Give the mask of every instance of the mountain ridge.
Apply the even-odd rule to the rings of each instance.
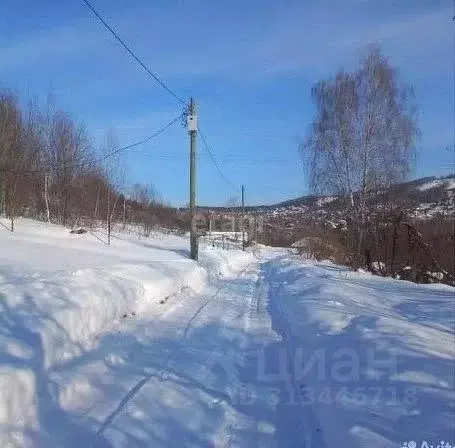
[[[391,193],[398,194],[398,198],[405,198],[409,199],[413,202],[418,202],[428,204],[448,200],[453,203],[455,191],[455,174],[450,174],[445,176],[429,176],[394,184],[378,193],[378,194]],[[313,207],[320,208],[331,203],[334,206],[341,201],[339,196],[335,195],[325,195],[309,194],[271,204],[249,205],[245,206],[245,212],[265,212],[284,208],[303,207]],[[217,206],[203,205],[198,207],[198,211],[229,212],[241,212],[241,206]],[[441,190],[447,191],[447,198],[441,197],[443,192]]]

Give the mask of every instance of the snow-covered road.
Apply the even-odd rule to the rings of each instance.
[[[402,448],[404,441],[427,441],[436,447],[439,440],[454,442],[454,288],[433,285],[424,286],[353,272],[336,265],[303,260],[280,249],[261,248],[256,254],[202,247],[199,265],[187,259],[185,239],[159,235],[143,240],[120,234],[111,248],[95,243],[90,235],[74,238],[62,229],[24,220],[15,235],[0,234],[0,447],[14,447],[303,447],[307,448],[358,447]]]
[[[170,309],[160,321],[158,331],[150,331],[148,341],[144,331],[134,331],[135,335],[142,332],[140,344],[133,347],[126,361],[140,371],[141,376],[103,423],[98,433],[102,433],[117,446],[230,446],[234,443],[249,446],[254,445],[260,435],[257,431],[258,420],[254,414],[249,417],[238,409],[242,404],[240,393],[240,377],[251,384],[255,385],[254,371],[248,371],[245,361],[245,355],[253,344],[249,329],[255,309],[257,272],[256,266],[253,262],[232,275],[215,281],[200,294],[184,297],[179,306]],[[150,319],[142,324],[149,325]],[[160,335],[157,341],[153,335]]]
[[[73,412],[72,423],[59,425],[59,435],[54,431],[48,443],[58,442],[64,446],[72,446],[73,440],[80,444],[80,428],[73,426],[75,413],[83,424],[88,443],[97,446],[133,447],[138,446],[214,446],[218,447],[241,446],[303,446],[304,431],[294,408],[278,406],[283,390],[282,378],[267,373],[267,369],[274,369],[274,359],[269,359],[267,354],[274,356],[281,339],[272,329],[268,308],[268,287],[258,260],[249,258],[234,268],[228,275],[212,279],[200,294],[182,293],[167,302],[162,314],[145,316],[125,322],[116,334],[111,334],[101,340],[97,352],[84,363],[70,364],[69,368],[60,368],[56,375],[68,388],[68,404]],[[259,378],[258,366],[259,356],[264,366],[263,375]],[[86,388],[83,398],[79,392]]]
[[[63,446],[72,446],[73,440],[81,441],[81,433],[87,435],[86,443],[96,446],[134,447],[157,446],[273,447],[277,446],[322,447],[321,435],[310,409],[305,407],[299,400],[298,384],[293,377],[286,358],[288,351],[286,341],[272,327],[269,298],[270,286],[266,266],[260,259],[249,257],[234,267],[228,275],[215,278],[199,293],[181,293],[167,302],[161,315],[150,314],[124,322],[117,332],[102,339],[96,351],[84,362],[70,363],[69,367],[60,367],[54,378],[68,389],[65,410],[72,410],[71,422],[62,422],[45,443],[59,443]],[[84,428],[74,426],[75,414]]]

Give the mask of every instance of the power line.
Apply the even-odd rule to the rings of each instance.
[[[296,162],[292,160],[281,159],[277,158],[251,158],[221,157],[217,157],[218,162],[225,164],[258,165],[272,164],[278,166],[285,166],[291,164],[295,164]],[[143,153],[140,157],[150,157],[162,159],[177,159],[186,160],[188,155],[181,153],[182,154],[175,153]],[[196,159],[202,160],[210,156],[208,153],[206,154],[200,154],[196,155]]]
[[[157,83],[171,95],[180,102],[185,105],[187,103],[172,90],[155,74],[151,70],[133,51],[112,27],[106,21],[97,11],[88,0],[82,0],[105,27],[117,40],[131,56]]]
[[[229,187],[238,192],[238,188],[236,188],[232,182],[227,178],[221,169],[212,152],[207,142],[201,129],[200,128],[199,133],[204,147],[208,153],[215,167],[220,175]]]
[[[144,144],[160,135],[162,133],[173,125],[182,118],[182,113],[176,117],[171,121],[151,135],[144,139],[134,143],[117,149],[101,157],[93,162],[91,163],[98,163],[107,159],[119,153]]]
[[[108,159],[121,152],[128,150],[146,143],[151,140],[157,137],[162,133],[173,125],[182,118],[182,114],[180,114],[171,121],[161,128],[146,138],[136,142],[116,149],[98,158],[87,161],[74,164],[64,165],[56,169],[60,169],[77,168],[89,165],[94,165]],[[0,168],[0,172],[4,172],[16,174],[23,174],[46,173],[57,167],[54,166],[47,169],[31,170],[9,170]]]

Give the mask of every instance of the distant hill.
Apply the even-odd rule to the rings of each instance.
[[[451,175],[443,177],[434,176],[417,179],[394,185],[388,189],[380,191],[370,197],[371,202],[379,201],[380,198],[387,195],[397,202],[405,204],[411,214],[418,218],[425,218],[440,214],[454,216],[455,176]],[[281,215],[286,216],[314,212],[318,214],[323,214],[337,211],[342,206],[342,199],[336,196],[328,196],[306,195],[274,204],[268,205],[249,206],[245,207],[246,213],[259,213],[276,216]],[[221,207],[201,206],[197,210],[218,213],[237,213],[241,211],[241,207]]]

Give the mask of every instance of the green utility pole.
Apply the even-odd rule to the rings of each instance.
[[[197,125],[196,106],[192,97],[190,101],[188,119],[187,125],[190,136],[190,245],[191,259],[196,260],[198,259],[198,244],[197,237],[196,214],[196,147]]]
[[[245,218],[244,199],[244,193],[245,189],[244,185],[241,186],[242,204],[242,218],[241,216],[242,222],[241,221],[242,231],[242,250],[245,251],[245,245],[246,247],[245,240]]]

